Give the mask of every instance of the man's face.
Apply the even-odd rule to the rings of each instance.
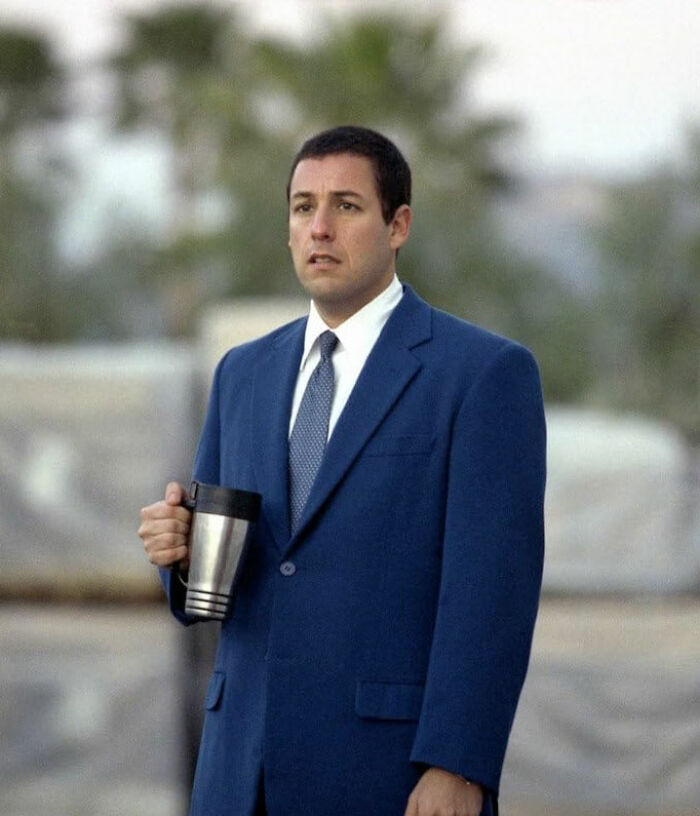
[[[384,221],[372,165],[365,157],[345,153],[304,159],[296,167],[290,183],[289,244],[296,273],[303,287],[314,301],[321,315],[331,327],[338,325],[357,311],[387,287],[394,275],[396,250],[406,241],[410,230],[411,212],[407,205],[400,206],[389,225]]]

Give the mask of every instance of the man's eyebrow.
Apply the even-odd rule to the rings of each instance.
[[[361,194],[355,191],[351,190],[341,190],[337,191],[332,191],[331,195],[338,198],[348,198],[346,197],[364,198]]]
[[[336,191],[332,191],[331,196],[335,198],[345,198],[352,197],[360,199],[364,197],[359,193],[352,190],[340,190]],[[315,197],[315,193],[308,191],[296,191],[291,196],[292,199],[305,198],[311,198]]]

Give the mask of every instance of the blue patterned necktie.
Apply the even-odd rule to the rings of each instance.
[[[335,382],[332,354],[337,342],[337,336],[330,331],[326,331],[319,336],[321,359],[312,374],[304,392],[289,441],[289,473],[291,532],[295,532],[304,507],[309,495],[322,459],[328,436],[329,420]]]

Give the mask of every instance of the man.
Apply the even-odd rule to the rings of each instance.
[[[233,614],[223,625],[205,705],[207,709],[192,799],[194,816],[437,816],[486,814],[496,800],[505,749],[527,665],[540,588],[543,549],[544,421],[538,373],[531,355],[520,346],[430,307],[396,278],[396,255],[411,233],[410,170],[396,147],[382,135],[363,128],[342,126],[308,140],[295,158],[289,182],[289,244],[296,274],[311,299],[310,315],[229,352],[218,365],[194,468],[195,479],[262,493],[262,513],[237,591]],[[164,500],[143,509],[140,533],[151,561],[163,568],[187,559],[188,514],[180,505],[184,488],[170,483]],[[172,611],[185,624],[181,584],[163,571]]]

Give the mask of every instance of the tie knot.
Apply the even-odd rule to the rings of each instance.
[[[338,339],[334,333],[330,331],[324,331],[319,338],[319,345],[321,358],[323,361],[327,361],[332,353],[337,343]]]

